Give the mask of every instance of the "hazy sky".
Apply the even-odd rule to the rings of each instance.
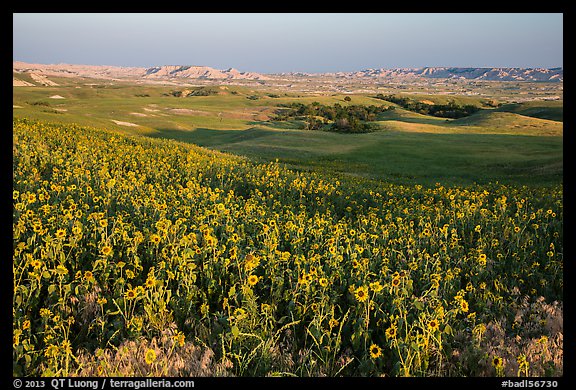
[[[296,71],[311,72],[352,71],[373,68],[440,66],[479,67],[563,67],[563,15],[559,13],[432,14],[340,13],[207,13],[191,14],[145,13],[132,14],[16,13],[13,17],[13,60],[48,64],[59,63],[128,66],[181,65],[205,65],[220,69],[232,67],[240,70],[267,73]]]

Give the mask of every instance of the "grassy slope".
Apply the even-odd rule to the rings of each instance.
[[[27,82],[35,85],[37,84],[28,73],[23,73],[13,72],[13,78],[19,80]]]
[[[531,135],[531,134],[542,135],[562,135],[563,129],[563,123],[557,121],[537,118],[509,112],[482,111],[473,115],[453,121],[450,125],[459,127],[464,126],[479,127],[491,132],[495,130],[501,133],[507,133]]]
[[[499,108],[498,111],[506,112],[510,112],[532,117],[563,122],[563,102],[559,101],[531,101],[520,103],[506,104]]]
[[[493,181],[531,183],[551,183],[560,181],[562,176],[562,138],[493,134],[442,134],[387,131],[365,134],[342,134],[313,132],[301,130],[275,130],[254,128],[245,132],[198,130],[192,133],[164,134],[168,138],[175,138],[234,153],[267,160],[278,158],[294,167],[318,167],[371,177],[383,178],[394,181],[410,181],[433,183],[437,181],[447,181],[459,183]]]
[[[380,115],[378,122],[383,130],[369,134],[341,134],[296,130],[299,121],[275,123],[265,121],[279,103],[318,101],[323,104],[361,104],[390,105],[390,103],[367,96],[354,95],[349,103],[344,100],[344,95],[300,96],[279,93],[276,99],[263,92],[244,87],[230,86],[223,89],[212,87],[219,95],[178,98],[164,95],[174,90],[181,90],[188,87],[113,84],[95,81],[58,79],[60,87],[14,87],[14,104],[23,107],[14,109],[14,115],[68,123],[72,122],[103,127],[128,133],[175,139],[248,156],[258,160],[280,159],[295,168],[307,169],[313,167],[403,182],[445,180],[462,183],[474,181],[506,181],[543,184],[558,182],[562,176],[562,122],[521,115],[538,110],[536,102],[508,112],[503,111],[506,106],[496,110],[483,110],[467,118],[451,120],[418,114],[400,108]],[[419,96],[414,97],[442,103],[454,98],[460,104],[474,104],[481,106],[484,99],[472,97]],[[138,127],[116,125],[112,120],[136,123]],[[558,108],[558,103],[541,102],[544,109]],[[66,99],[49,99],[54,94],[62,95]],[[259,96],[255,101],[247,96]]]

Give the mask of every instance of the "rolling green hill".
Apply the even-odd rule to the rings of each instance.
[[[63,123],[75,123],[114,130],[122,133],[174,139],[250,157],[259,161],[271,161],[278,159],[296,169],[319,169],[399,182],[410,182],[443,180],[457,182],[517,181],[524,183],[554,183],[562,180],[563,122],[534,117],[536,110],[546,109],[549,116],[562,110],[561,102],[535,102],[519,105],[505,105],[498,109],[487,108],[488,97],[408,95],[412,98],[443,105],[452,100],[459,104],[472,104],[482,108],[479,112],[457,120],[434,117],[405,110],[392,103],[375,98],[371,95],[309,94],[260,89],[243,86],[218,86],[200,87],[165,85],[137,85],[126,82],[108,82],[70,78],[65,85],[49,87],[15,87],[13,91],[14,117],[31,118]],[[368,134],[344,134],[299,130],[303,124],[301,120],[269,121],[280,105],[295,102],[307,104],[315,102],[325,105],[374,105],[395,106],[394,110],[379,114],[376,123],[381,130]],[[208,90],[209,96],[175,97],[179,93],[203,89]]]
[[[506,112],[510,112],[532,117],[563,122],[563,102],[559,101],[532,101],[528,102],[506,104],[497,109],[499,111]]]
[[[563,132],[563,124],[554,120],[542,119],[510,112],[484,110],[467,117],[458,119],[450,122],[450,126],[462,126],[480,128],[486,129],[486,131],[512,134],[535,135],[543,135],[560,136]]]

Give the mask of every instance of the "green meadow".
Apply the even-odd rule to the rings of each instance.
[[[445,104],[450,101],[478,106],[481,111],[460,119],[447,119],[412,112],[368,94],[311,94],[288,92],[261,87],[222,85],[197,87],[158,85],[52,78],[60,86],[13,87],[13,117],[38,119],[60,123],[75,123],[109,129],[123,133],[178,140],[217,150],[245,156],[256,161],[280,161],[292,169],[329,171],[400,183],[433,184],[437,182],[463,184],[492,182],[545,185],[561,182],[563,173],[563,101],[533,101],[522,103],[501,102],[499,107],[493,107],[494,100],[486,97],[431,95],[406,95],[429,104]],[[374,105],[395,106],[394,110],[379,114],[376,121],[377,131],[364,134],[345,134],[322,131],[302,130],[303,120],[271,121],[279,104],[306,103],[318,102],[324,105]],[[209,96],[175,97],[175,91],[205,90]]]

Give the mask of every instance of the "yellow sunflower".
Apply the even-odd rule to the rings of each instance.
[[[439,329],[439,323],[437,320],[433,319],[428,322],[428,329],[432,332],[433,332]]]
[[[388,339],[392,338],[395,339],[397,335],[397,326],[394,324],[393,323],[385,332],[387,340]]]
[[[364,286],[359,286],[355,291],[355,295],[356,299],[360,302],[363,302],[367,300],[368,298],[368,287]]]
[[[129,289],[125,294],[125,298],[128,300],[131,300],[136,298],[138,294],[137,290],[133,289]]]
[[[250,275],[248,278],[248,284],[252,286],[253,286],[258,283],[259,279],[259,277],[255,275]]]
[[[460,302],[460,308],[462,311],[463,312],[468,312],[469,308],[469,307],[468,303],[464,300],[462,299]]]
[[[371,358],[375,359],[381,356],[382,354],[382,349],[377,345],[376,344],[372,344],[369,349],[370,354]]]
[[[148,349],[145,354],[145,362],[150,365],[151,364],[155,361],[157,357],[156,352],[152,349]]]
[[[109,256],[112,252],[112,248],[108,245],[106,245],[102,247],[101,252],[104,256]]]
[[[494,356],[492,360],[492,366],[498,369],[503,367],[503,360],[502,358],[498,356]]]

